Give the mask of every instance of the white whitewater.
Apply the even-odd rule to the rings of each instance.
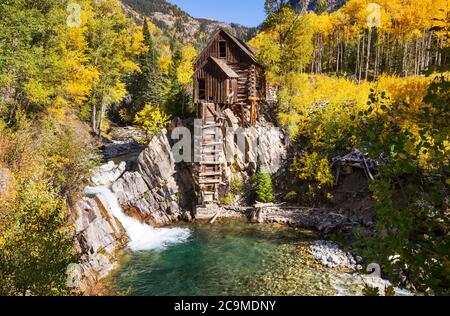
[[[115,218],[121,222],[127,233],[130,240],[128,247],[134,251],[163,249],[169,245],[186,242],[190,235],[190,230],[183,228],[155,228],[145,224],[140,223],[139,221],[126,215],[121,208],[115,195],[108,186],[102,186],[98,187],[86,187],[84,194],[90,196],[99,195],[107,203],[106,207],[110,209]]]

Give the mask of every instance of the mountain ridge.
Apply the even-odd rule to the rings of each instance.
[[[244,26],[237,23],[231,23],[221,22],[207,17],[195,18],[177,6],[165,0],[120,0],[127,6],[138,13],[151,18],[154,24],[160,28],[167,37],[174,41],[182,42],[183,44],[190,43],[199,48],[204,46],[212,33],[219,28],[223,28],[242,40],[247,41],[257,34],[257,28]]]

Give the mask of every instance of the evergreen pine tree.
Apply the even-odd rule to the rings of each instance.
[[[147,20],[144,20],[143,32],[144,38],[144,44],[148,47],[148,51],[143,54],[139,57],[137,62],[142,72],[133,74],[128,86],[128,90],[132,97],[132,106],[129,112],[133,120],[136,113],[143,109],[146,104],[151,104],[157,106],[163,105],[163,90],[164,80],[161,72],[159,60],[159,54],[155,47],[153,39],[149,29]]]
[[[274,201],[274,197],[272,188],[271,177],[269,173],[265,171],[259,171],[255,178],[254,183],[256,198],[258,202],[267,203],[269,203]]]
[[[192,96],[179,81],[178,76],[178,69],[181,64],[183,59],[182,54],[180,50],[176,50],[173,54],[171,63],[169,69],[169,73],[168,77],[170,85],[166,98],[165,107],[166,112],[173,116],[184,117],[188,116],[192,114],[192,110],[190,106],[189,106],[192,102]]]

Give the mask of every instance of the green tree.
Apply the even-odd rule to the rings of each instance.
[[[74,247],[74,233],[68,224],[67,211],[64,201],[46,183],[29,180],[21,184],[16,197],[12,204],[13,211],[9,213],[12,218],[10,224],[5,231],[0,232],[0,274],[0,280],[4,280],[0,285],[0,293],[8,295],[65,295],[71,292],[66,286],[67,278],[67,268],[69,264],[78,262],[79,258]]]
[[[188,117],[192,115],[194,111],[192,92],[192,78],[193,72],[192,65],[193,61],[196,56],[196,51],[192,46],[188,45],[180,50],[176,50],[173,54],[171,64],[170,64],[168,77],[169,81],[169,86],[166,94],[165,109],[167,112],[174,116],[183,117]]]
[[[383,157],[385,162],[370,186],[376,201],[377,223],[375,236],[367,236],[362,232],[358,233],[359,239],[355,246],[362,247],[366,256],[382,265],[386,274],[392,279],[398,280],[401,272],[419,290],[424,291],[430,288],[436,294],[448,294],[449,277],[447,272],[450,267],[448,256],[449,243],[448,236],[449,228],[448,209],[449,197],[448,182],[450,171],[448,164],[449,150],[448,146],[449,138],[448,122],[449,118],[449,80],[438,77],[430,86],[428,95],[424,98],[428,105],[423,113],[409,114],[401,104],[395,103],[391,105],[385,93],[378,94],[373,91],[370,97],[371,105],[367,111],[359,113],[358,124],[359,141],[369,153],[370,157]],[[415,133],[399,124],[405,117],[416,121],[419,131]]]
[[[272,183],[270,174],[266,171],[259,171],[255,176],[253,180],[255,192],[256,194],[256,198],[258,202],[267,203],[269,203],[274,201],[274,197],[272,189]]]
[[[150,103],[154,105],[160,106],[163,104],[164,94],[164,80],[160,65],[160,58],[159,53],[154,43],[153,37],[149,29],[147,18],[144,21],[143,31],[144,43],[147,49],[146,51],[138,57],[137,62],[140,68],[140,71],[132,75],[128,83],[128,90],[132,98],[132,107],[129,112],[132,118],[138,112],[142,110],[146,103]]]

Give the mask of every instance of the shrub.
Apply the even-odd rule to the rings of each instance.
[[[134,120],[135,124],[145,132],[147,136],[147,141],[151,139],[154,135],[158,133],[170,123],[171,119],[169,115],[168,115],[158,107],[147,103],[142,111],[138,112]]]
[[[254,178],[254,187],[256,195],[256,198],[258,202],[267,203],[273,202],[274,201],[274,197],[272,189],[272,184],[271,177],[269,173],[265,171],[260,171]]]
[[[74,247],[74,233],[68,224],[67,211],[64,200],[57,195],[46,182],[25,181],[20,187],[10,209],[11,222],[7,229],[0,232],[0,287],[0,294],[13,295],[21,294],[42,295],[63,295],[71,293],[66,285],[67,275],[67,266],[71,263],[76,263],[79,259]]]
[[[300,180],[307,181],[309,184],[308,196],[309,195],[313,197],[316,196],[316,192],[328,187],[333,186],[334,178],[331,172],[331,167],[328,160],[326,156],[322,156],[315,152],[310,154],[306,152],[300,159],[294,159],[291,170],[295,173]]]
[[[450,282],[448,274],[450,263],[448,259],[449,242],[448,237],[449,228],[448,223],[449,193],[447,180],[450,174],[448,164],[449,117],[448,106],[448,90],[449,80],[445,78],[436,78],[430,86],[428,93],[424,100],[428,105],[419,113],[411,112],[407,101],[392,103],[385,93],[377,93],[373,90],[370,98],[371,106],[367,111],[360,113],[357,119],[359,140],[372,157],[384,157],[385,163],[378,172],[370,187],[376,202],[377,222],[375,236],[359,233],[356,246],[362,248],[364,256],[379,263],[384,267],[384,273],[393,280],[400,281],[402,275],[420,291],[431,291],[439,295],[448,295],[448,286]],[[416,125],[419,129],[410,129],[411,125]]]
[[[231,192],[226,195],[226,196],[221,199],[221,203],[224,205],[229,205],[233,203],[234,201],[234,197],[232,193]]]

